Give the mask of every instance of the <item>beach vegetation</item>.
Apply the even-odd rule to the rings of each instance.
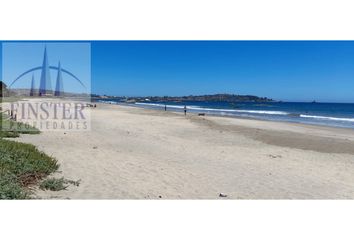
[[[6,114],[0,113],[0,137],[7,138],[14,138],[19,137],[20,134],[39,134],[40,132],[39,130],[27,124],[19,122],[9,119],[9,118]]]
[[[30,187],[36,184],[41,180],[58,169],[59,165],[55,159],[38,150],[34,145],[11,141],[3,138],[12,138],[17,137],[21,134],[38,134],[39,130],[21,123],[16,122],[12,120],[2,118],[0,122],[0,199],[26,199],[31,198],[31,194]]]
[[[34,146],[30,144],[20,143],[3,139],[0,138],[0,199],[25,199],[30,197],[29,187],[38,183],[42,179],[57,170],[59,166],[56,160],[40,151]]]
[[[57,191],[66,190],[70,183],[71,184],[79,187],[80,181],[74,181],[66,179],[62,177],[63,178],[49,178],[42,181],[40,185],[40,189],[42,190],[46,190]]]

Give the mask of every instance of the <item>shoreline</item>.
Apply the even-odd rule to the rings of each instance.
[[[301,127],[313,127],[314,129],[331,130],[335,130],[339,129],[340,131],[343,130],[343,133],[349,132],[348,131],[353,133],[354,135],[354,128],[350,128],[338,126],[333,126],[308,123],[293,122],[287,121],[264,119],[258,119],[250,117],[247,117],[226,115],[208,114],[206,112],[205,117],[218,118],[236,119],[241,120],[248,120],[258,122],[288,124]],[[125,107],[129,107],[148,110],[166,112],[162,109],[156,109],[137,106],[132,104],[118,103],[114,104],[99,102],[94,102],[98,105],[112,105],[112,106],[116,105]],[[198,112],[187,112],[187,116],[188,115],[198,116]],[[169,110],[165,111],[171,113],[179,114],[183,115],[183,112],[175,111],[167,111]]]
[[[186,115],[192,120],[206,125],[211,124],[221,130],[230,130],[242,134],[255,140],[261,141],[267,144],[285,147],[295,148],[305,150],[311,150],[326,153],[341,153],[354,154],[354,129],[337,127],[316,125],[301,123],[297,123],[281,121],[276,121],[233,116],[220,116],[212,115],[198,116],[198,113],[191,113],[191,112]],[[165,114],[171,113],[180,116],[184,114],[180,112],[170,111],[166,111],[135,106],[115,104],[107,104],[112,106],[117,105],[125,107],[131,107],[141,109],[161,112]],[[228,125],[220,125],[220,120],[228,120]],[[312,136],[310,143],[303,140],[310,135]],[[311,144],[312,141],[317,141],[322,143],[320,144]],[[332,141],[332,137],[336,138],[337,142]],[[276,129],[281,125],[282,129]],[[272,138],[268,137],[273,134]],[[332,135],[334,131],[336,135]],[[106,105],[105,103],[99,103],[101,104]],[[311,131],[306,133],[305,131]]]
[[[61,166],[60,171],[53,176],[82,181],[79,187],[71,187],[61,192],[37,191],[38,197],[48,199],[206,199],[219,199],[219,193],[226,194],[228,199],[354,199],[354,170],[353,151],[348,146],[354,146],[354,131],[345,131],[341,129],[289,123],[207,116],[203,117],[192,114],[185,116],[181,113],[163,111],[111,104],[97,103],[97,108],[90,109],[92,130],[85,132],[43,132],[37,136],[21,136],[17,141],[32,143],[47,154],[57,158]]]
[[[245,119],[260,121],[272,122],[287,123],[294,124],[307,125],[311,126],[329,128],[342,129],[354,131],[354,124],[353,122],[353,127],[341,126],[337,126],[325,124],[318,124],[310,122],[291,121],[283,120],[269,119],[265,119],[252,117],[233,115],[229,114],[229,115],[206,113],[202,111],[201,113],[205,113],[207,116],[224,117],[228,118]],[[118,105],[123,106],[134,107],[138,108],[155,110],[160,111],[165,111],[161,108],[162,109],[150,107],[144,107],[144,105],[139,106],[135,104],[126,103],[122,102],[115,102],[113,103],[101,101],[98,101],[93,103],[99,104]],[[190,114],[198,114],[198,111],[194,110],[187,112]],[[167,110],[169,112],[173,112],[178,113],[181,111]],[[348,104],[353,104],[351,103],[345,103]]]

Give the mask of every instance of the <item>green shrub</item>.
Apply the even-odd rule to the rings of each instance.
[[[79,186],[80,182],[79,181],[75,181],[64,179],[63,177],[58,179],[57,178],[53,178],[45,179],[40,185],[40,189],[45,190],[58,191],[67,189],[68,185],[68,184],[72,184],[76,186]]]
[[[33,127],[26,124],[8,119],[6,115],[0,113],[0,137],[6,137],[10,138],[19,137],[19,134],[39,134],[40,132],[39,130]]]
[[[4,172],[0,171],[0,199],[24,199],[28,198],[28,193],[23,188],[17,180],[16,176],[8,172]]]
[[[48,156],[42,152],[38,151],[37,148],[30,144],[20,143],[2,139],[0,137],[0,199],[4,198],[7,199],[22,199],[28,196],[26,188],[28,186],[36,183],[40,180],[57,170],[59,166],[54,158]],[[18,191],[21,187],[22,191]]]
[[[40,185],[40,189],[45,190],[57,191],[64,190],[68,187],[64,178],[57,179],[55,178],[51,178],[44,180]]]

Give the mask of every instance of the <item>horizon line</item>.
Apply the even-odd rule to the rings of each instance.
[[[138,98],[157,97],[161,97],[159,98],[168,97],[176,97],[203,96],[222,95],[222,94],[226,95],[247,96],[253,96],[261,98],[265,98],[271,100],[275,102],[285,102],[292,103],[290,102],[297,103],[313,103],[311,102],[320,103],[333,103],[350,104],[354,104],[354,102],[338,101],[337,102],[333,101],[323,101],[317,100],[315,99],[306,101],[304,100],[282,100],[274,99],[270,97],[264,97],[251,94],[243,94],[227,93],[223,93],[203,94],[199,94],[195,95],[191,94],[187,95],[174,95],[176,96],[168,95],[163,95],[165,96],[159,95],[111,95],[103,94],[91,93],[91,95],[96,95],[100,97],[103,96],[115,98],[121,97],[120,98],[126,97],[124,98]]]

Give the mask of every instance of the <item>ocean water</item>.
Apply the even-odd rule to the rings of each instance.
[[[241,117],[265,120],[280,121],[329,126],[347,128],[354,128],[354,104],[338,103],[310,103],[288,102],[251,103],[247,102],[232,103],[224,102],[199,102],[188,101],[184,102],[144,102],[132,104],[132,105],[140,107],[164,110],[166,104],[166,106],[168,111],[182,111],[186,104],[188,112],[201,113],[205,113],[211,115],[217,115],[235,117]],[[117,103],[113,101],[112,103]]]

